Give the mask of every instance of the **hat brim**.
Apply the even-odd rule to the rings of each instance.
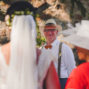
[[[58,25],[56,25],[56,27],[58,31],[62,31],[62,26]]]
[[[63,38],[62,39],[62,40],[70,43],[76,46],[87,49],[89,50],[89,38],[79,36],[79,35],[74,34]]]

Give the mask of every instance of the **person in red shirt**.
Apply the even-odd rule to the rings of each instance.
[[[73,70],[70,75],[67,81],[65,89],[89,89],[89,22],[88,20],[85,20],[81,21],[81,25],[80,23],[76,24],[76,27],[74,28],[75,32],[76,33],[74,33],[69,36],[63,38],[63,40],[68,42],[74,45],[75,45],[75,47],[77,50],[78,55],[80,60],[85,60],[86,62],[87,63],[83,63],[79,65],[79,66],[74,69]]]

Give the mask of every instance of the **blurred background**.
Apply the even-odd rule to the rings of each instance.
[[[10,41],[10,37],[11,27],[10,22],[6,22],[9,24],[7,26],[5,20],[5,15],[8,8],[13,2],[18,1],[27,1],[31,3],[34,7],[39,8],[39,11],[37,15],[36,20],[38,25],[37,26],[37,47],[39,47],[45,43],[45,39],[42,32],[43,30],[44,24],[46,20],[50,18],[54,18],[56,20],[57,24],[61,25],[63,29],[61,30],[64,30],[68,28],[67,24],[73,24],[71,25],[75,26],[75,23],[80,22],[82,21],[80,20],[88,20],[89,18],[89,0],[0,0],[0,45],[2,45]],[[80,63],[77,56],[76,50],[71,44],[67,44],[73,49],[75,55],[75,59],[77,62],[77,66]],[[63,38],[63,35],[58,35],[58,37],[59,41],[62,36]]]

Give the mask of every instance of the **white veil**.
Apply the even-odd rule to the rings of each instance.
[[[36,38],[36,27],[35,22],[32,16],[30,15],[23,15],[19,16],[15,16],[12,24],[11,40],[11,54],[9,70],[7,80],[7,89],[37,89],[37,77],[36,56],[36,40],[35,42]]]

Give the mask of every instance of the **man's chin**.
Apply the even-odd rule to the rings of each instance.
[[[52,40],[47,41],[50,43],[51,43],[54,41]]]

